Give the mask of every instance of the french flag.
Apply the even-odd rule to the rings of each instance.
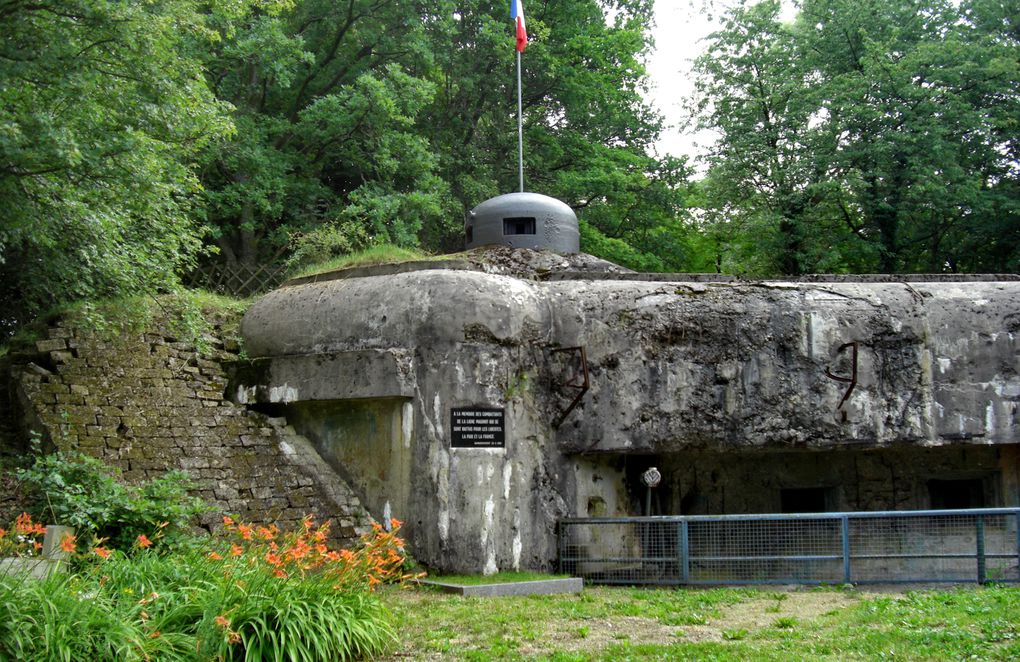
[[[527,37],[523,4],[522,0],[512,0],[511,5],[511,18],[515,20],[516,24],[516,51],[523,52],[527,44]]]

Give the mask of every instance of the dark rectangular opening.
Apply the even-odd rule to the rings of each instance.
[[[979,508],[985,507],[984,490],[984,481],[980,479],[934,479],[927,482],[929,494],[931,509],[956,509]]]
[[[466,229],[466,239],[467,243],[469,243],[473,242],[473,226],[467,226]]]
[[[784,488],[780,490],[781,513],[807,513],[826,512],[830,510],[827,503],[830,488],[822,487],[812,488]]]
[[[532,235],[536,234],[536,218],[532,217],[512,217],[503,219],[503,235]]]

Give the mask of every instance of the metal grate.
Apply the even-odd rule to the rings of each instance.
[[[559,524],[559,553],[561,570],[598,584],[786,584],[920,582],[1020,582],[1020,535],[1018,531],[1020,508],[989,509],[791,514],[564,519]]]

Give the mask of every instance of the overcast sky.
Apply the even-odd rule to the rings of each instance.
[[[678,127],[684,120],[684,99],[693,93],[693,82],[691,73],[692,61],[705,49],[703,39],[719,26],[713,18],[735,3],[724,0],[657,0],[655,4],[655,28],[653,32],[656,48],[646,64],[652,82],[651,101],[665,117],[667,127],[656,147],[660,155],[671,154],[678,156],[687,155],[693,157],[703,151],[705,146],[711,144],[713,136],[709,131],[694,135]],[[792,3],[788,1],[784,16],[788,21],[795,13]],[[706,8],[710,2],[712,10]]]

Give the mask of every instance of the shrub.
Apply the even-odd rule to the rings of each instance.
[[[120,480],[116,471],[95,458],[72,451],[39,456],[30,468],[18,470],[18,476],[37,497],[40,507],[37,515],[76,529],[80,539],[88,535],[109,541],[111,548],[130,550],[140,535],[154,535],[167,544],[175,544],[185,537],[194,517],[209,509],[200,499],[187,495],[192,484],[186,472],[170,471],[157,478],[135,485],[129,485]]]
[[[373,240],[361,225],[353,221],[325,223],[305,233],[295,233],[290,239],[292,253],[286,264],[290,271],[295,271],[306,266],[324,262],[360,251],[373,244]]]
[[[355,550],[332,550],[326,542],[329,525],[317,527],[309,517],[299,530],[285,534],[274,527],[260,527],[227,521],[226,536],[164,553],[142,547],[136,539],[134,555],[114,551],[103,559],[91,550],[79,549],[81,571],[36,582],[20,582],[0,577],[0,659],[65,660],[90,659],[145,660],[348,660],[380,653],[394,637],[388,614],[371,590],[382,581],[401,581],[409,577],[401,571],[406,561],[403,542],[398,536],[399,522],[390,533],[377,526]]]
[[[315,573],[329,580],[337,590],[372,590],[382,583],[401,583],[418,576],[404,571],[408,562],[403,539],[398,535],[402,523],[394,519],[390,521],[390,530],[386,532],[380,524],[374,522],[372,531],[362,536],[355,550],[331,550],[327,544],[330,526],[329,522],[317,527],[311,516],[305,516],[299,530],[282,534],[276,526],[256,526],[236,522],[230,517],[224,517],[224,529],[231,547],[212,554],[215,559],[230,563],[230,559],[242,558],[240,562],[263,565],[267,571],[278,578]]]

